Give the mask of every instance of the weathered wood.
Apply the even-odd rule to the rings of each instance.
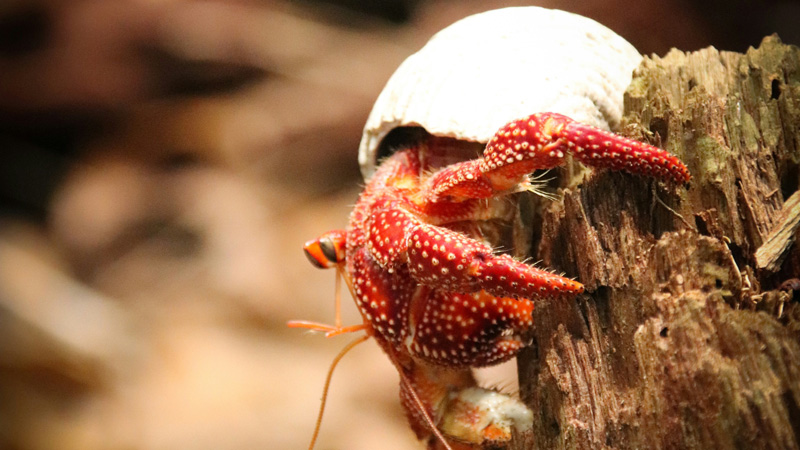
[[[800,449],[800,308],[777,289],[782,282],[800,275],[800,248],[787,243],[775,271],[760,270],[754,254],[785,221],[780,213],[785,201],[798,189],[800,150],[800,50],[770,36],[745,55],[708,49],[687,54],[674,50],[664,57],[645,58],[626,95],[625,134],[663,146],[686,161],[693,175],[689,188],[667,188],[653,181],[618,173],[598,173],[576,188],[564,189],[562,202],[532,201],[541,208],[540,224],[533,227],[532,252],[546,266],[561,270],[585,283],[588,293],[573,301],[543,302],[535,312],[534,344],[519,356],[520,393],[534,412],[534,431],[519,448],[703,448]]]
[[[796,191],[784,204],[777,221],[764,243],[755,253],[756,265],[757,269],[766,269],[772,271],[777,271],[780,267],[780,263],[788,250],[790,249],[795,240],[795,234],[800,223],[800,191]]]

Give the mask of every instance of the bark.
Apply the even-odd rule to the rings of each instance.
[[[794,243],[798,221],[797,191],[800,175],[800,50],[772,36],[743,55],[710,48],[688,54],[674,50],[662,58],[645,58],[626,94],[626,116],[621,133],[665,148],[685,161],[694,175],[688,188],[671,188],[654,181],[619,173],[599,172],[578,186],[564,190],[561,202],[530,201],[539,212],[532,228],[532,252],[545,266],[563,271],[586,285],[588,293],[573,300],[540,302],[535,313],[534,344],[519,356],[521,396],[534,412],[534,433],[519,438],[517,448],[547,449],[730,448],[800,449],[800,309],[790,290],[800,284],[800,249]]]

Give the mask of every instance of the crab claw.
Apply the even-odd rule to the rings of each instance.
[[[585,165],[623,171],[651,177],[674,184],[686,184],[691,177],[685,164],[668,152],[648,144],[632,140],[595,127],[577,122],[565,116],[554,113],[538,113],[509,123],[500,129],[489,142],[481,158],[451,165],[434,174],[426,184],[424,199],[435,204],[445,198],[458,201],[473,198],[489,198],[512,190],[525,181],[525,177],[535,170],[551,168],[564,164],[566,155],[571,154]]]
[[[510,122],[498,131],[485,149],[480,167],[481,171],[495,188],[501,190],[507,189],[519,183],[522,177],[536,169],[552,168],[563,164],[565,155],[569,152],[586,165],[608,168],[648,176],[672,183],[683,184],[689,182],[690,176],[687,168],[678,158],[663,150],[648,144],[632,140],[595,127],[577,122],[565,116],[554,113],[537,113],[522,119]]]

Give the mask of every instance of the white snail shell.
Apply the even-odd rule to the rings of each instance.
[[[484,143],[506,122],[537,112],[558,112],[579,121],[606,129],[614,127],[621,119],[624,92],[631,80],[632,72],[641,61],[641,56],[631,44],[606,27],[590,19],[567,12],[536,7],[513,7],[486,12],[462,19],[439,32],[420,50],[405,60],[392,76],[377,100],[366,123],[359,149],[359,162],[366,179],[374,172],[383,138],[396,127],[419,126],[434,135]]]

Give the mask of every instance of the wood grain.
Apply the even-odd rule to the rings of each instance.
[[[800,51],[772,36],[743,55],[709,48],[689,54],[673,50],[664,57],[645,58],[627,93],[623,134],[664,147],[686,161],[693,175],[689,188],[670,188],[645,179],[618,173],[596,173],[584,182],[565,179],[562,202],[533,201],[542,216],[532,219],[532,254],[546,266],[562,270],[587,285],[587,294],[572,301],[542,302],[535,313],[534,345],[519,356],[520,393],[534,412],[534,434],[520,439],[518,448],[592,449],[685,448],[737,448],[800,449],[800,339],[797,304],[776,293],[780,283],[800,273],[800,250],[785,239],[778,266],[767,271],[757,264],[756,252],[785,223],[784,202],[797,190],[800,132]]]

